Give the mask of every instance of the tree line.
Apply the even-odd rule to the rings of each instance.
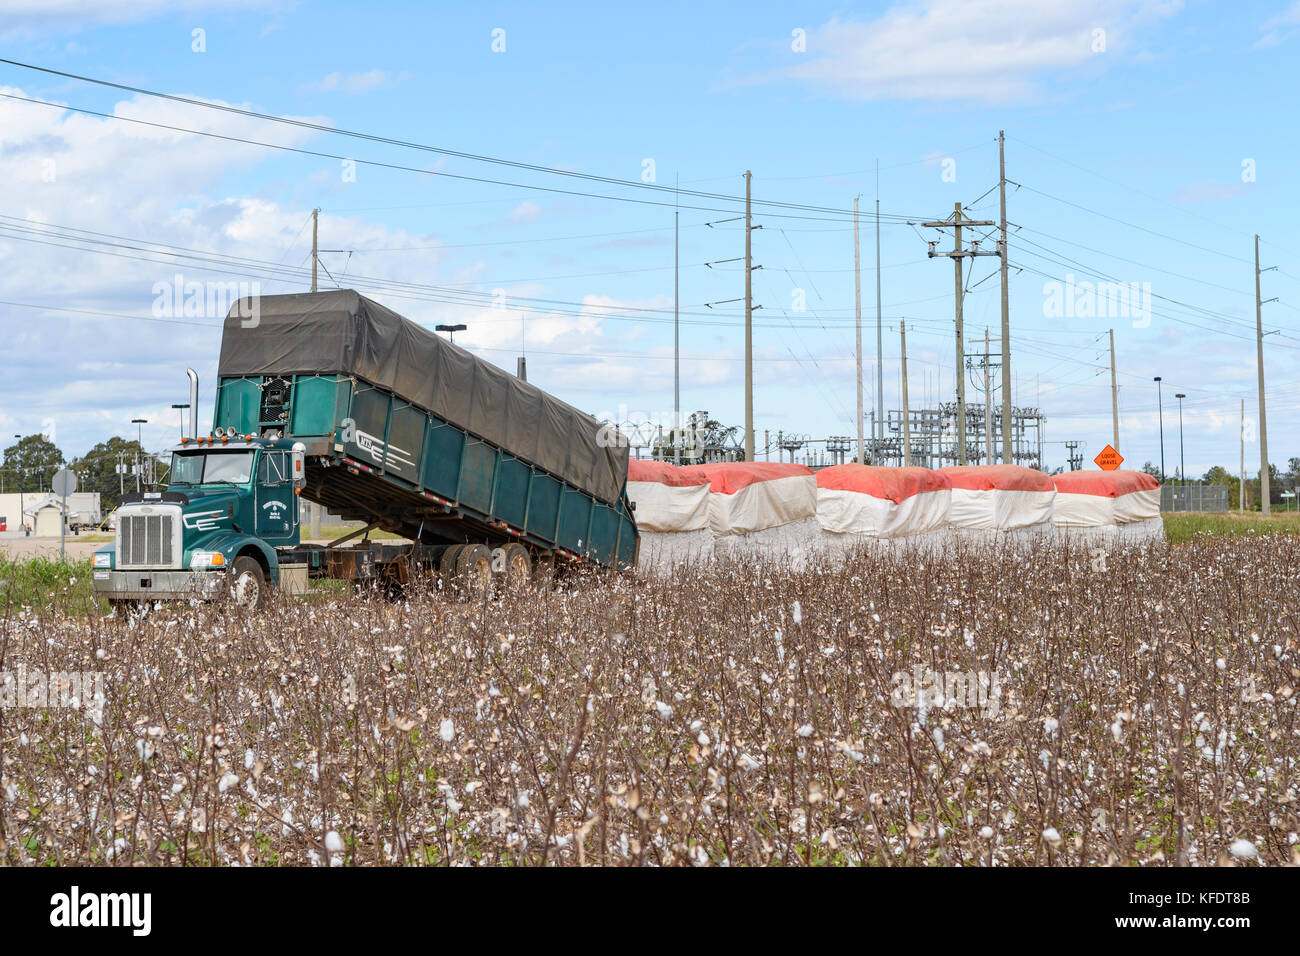
[[[0,466],[0,493],[23,492],[34,494],[49,493],[55,472],[66,467],[77,475],[78,492],[98,492],[101,496],[101,505],[105,512],[117,506],[124,491],[135,491],[137,478],[133,473],[119,474],[118,467],[122,463],[132,470],[138,461],[147,472],[152,457],[153,474],[164,477],[168,461],[148,454],[137,441],[115,436],[97,444],[80,457],[68,459],[58,447],[43,434],[24,436],[3,450],[3,462]]]

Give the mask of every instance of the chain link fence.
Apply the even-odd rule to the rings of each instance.
[[[1197,512],[1222,513],[1228,510],[1229,487],[1225,485],[1218,485],[1199,483],[1167,485],[1161,487],[1161,510],[1167,512]]]

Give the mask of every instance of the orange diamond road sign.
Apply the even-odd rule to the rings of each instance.
[[[1111,471],[1118,469],[1125,459],[1109,443],[1094,459],[1094,463],[1098,465],[1102,470]]]

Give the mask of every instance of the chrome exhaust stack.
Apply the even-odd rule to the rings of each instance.
[[[187,367],[187,373],[190,383],[190,408],[189,437],[192,441],[197,438],[198,404],[198,376],[195,370]]]

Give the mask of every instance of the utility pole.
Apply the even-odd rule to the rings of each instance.
[[[1009,316],[1008,264],[1005,163],[1004,132],[999,130],[1000,204],[1000,232],[1001,312],[1002,336],[1001,340],[1002,360],[1000,373],[1002,384],[1002,427],[1003,463],[1012,463],[1012,412]]]
[[[312,212],[313,225],[312,244],[312,272],[311,291],[316,293],[317,289],[318,238],[318,218],[319,208],[314,208]]]
[[[985,220],[977,221],[963,218],[961,203],[956,203],[952,220],[923,222],[922,226],[930,228],[954,228],[954,249],[950,252],[936,252],[937,241],[929,242],[929,257],[950,257],[954,259],[955,285],[956,384],[957,394],[957,460],[960,465],[967,464],[966,433],[966,422],[963,313],[964,285],[962,275],[962,260],[967,257],[995,255],[999,253],[979,250],[977,240],[969,251],[964,249],[962,243],[962,226],[994,226],[994,222]]]
[[[1183,421],[1183,401],[1186,397],[1186,393],[1176,393],[1175,397],[1179,400],[1179,432],[1180,454],[1180,484],[1185,486],[1187,482],[1185,467],[1185,455]]]
[[[746,189],[745,226],[745,324],[745,451],[746,461],[752,462],[754,458],[753,387],[752,320],[751,228],[751,172],[747,169],[745,173]]]
[[[903,467],[911,467],[911,450],[908,390],[906,335],[905,320],[900,320],[901,352],[901,389],[902,411],[903,461]]]
[[[1270,515],[1270,481],[1266,424],[1266,403],[1264,374],[1261,285],[1259,259],[1259,237],[1256,233],[1254,241],[1255,277],[1257,331],[1257,361],[1259,417],[1259,435],[1261,459],[1261,513],[1265,516]]]
[[[1162,376],[1155,376],[1154,379],[1157,385],[1158,395],[1158,405],[1159,427],[1161,456],[1160,479],[1162,486],[1166,481],[1164,449],[1163,426],[1162,387]]]
[[[1244,435],[1245,429],[1244,406],[1244,397],[1241,401],[1240,417],[1241,415],[1240,428],[1240,456],[1239,505],[1239,510],[1244,514],[1245,506],[1245,481],[1244,458]]]
[[[854,248],[856,347],[856,404],[858,459],[860,463],[866,464],[864,437],[864,411],[862,333],[860,273],[860,255],[858,213],[859,199],[855,195],[853,204],[854,214]]]
[[[964,308],[964,286],[962,274],[962,261],[958,254],[962,251],[961,204],[955,203],[954,217],[957,223],[954,233],[955,300],[956,368],[957,408],[958,464],[963,465],[967,464],[965,387],[963,314]]]
[[[1112,445],[1118,452],[1119,446],[1118,393],[1116,375],[1116,364],[1113,328],[1109,331],[1110,367],[1112,398],[1113,439]]]
[[[986,325],[984,358],[985,428],[986,464],[994,464],[992,412],[990,368],[990,342],[989,331]]]
[[[876,303],[877,337],[876,381],[877,389],[877,419],[878,439],[883,443],[885,428],[885,415],[883,397],[883,347],[881,289],[881,271],[879,174],[879,164],[877,159],[876,182],[875,234],[876,256]]]
[[[675,209],[674,266],[674,421],[673,428],[674,450],[674,462],[680,465],[680,451],[682,442],[680,406],[680,347],[679,324],[679,211]]]

